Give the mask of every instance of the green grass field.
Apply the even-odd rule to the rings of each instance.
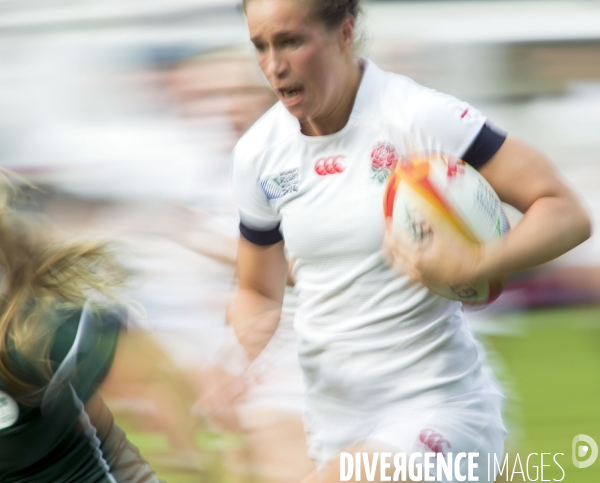
[[[509,423],[515,426],[516,437],[511,439],[521,456],[531,453],[565,453],[556,459],[565,470],[564,482],[591,483],[600,482],[600,460],[588,468],[580,469],[574,467],[571,458],[573,436],[584,433],[600,443],[600,308],[561,308],[514,314],[508,314],[497,318],[497,323],[511,323],[521,332],[511,337],[489,337],[489,345],[498,355],[506,370],[506,375],[498,374],[507,388],[509,397],[507,418]],[[550,460],[551,466],[545,469],[544,479],[562,479],[563,472]],[[511,460],[514,465],[514,455],[510,454]]]
[[[600,443],[600,308],[561,308],[509,314],[494,317],[493,324],[498,326],[509,325],[516,330],[515,334],[486,336],[485,343],[490,353],[490,359],[506,389],[507,397],[507,420],[509,427],[509,465],[511,473],[517,451],[524,467],[527,454],[538,453],[530,462],[530,477],[535,478],[534,464],[540,466],[539,453],[552,453],[543,462],[551,466],[544,468],[544,480],[549,481],[563,479],[563,471],[551,460],[554,453],[564,453],[556,459],[565,471],[564,483],[600,483],[600,459],[590,468],[576,469],[571,460],[571,445],[574,436],[584,433]],[[233,475],[224,456],[228,449],[241,450],[243,443],[238,436],[221,436],[199,431],[197,437],[199,446],[207,456],[201,472],[174,468],[160,462],[160,456],[168,453],[169,448],[165,438],[158,434],[145,433],[129,429],[128,434],[153,465],[161,478],[170,483],[188,483],[197,482],[226,483],[248,481]],[[517,473],[513,481],[524,481]],[[127,421],[120,421],[125,427]]]

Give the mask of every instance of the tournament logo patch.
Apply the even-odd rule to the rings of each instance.
[[[283,171],[277,174],[273,174],[262,178],[259,183],[262,190],[268,200],[276,199],[284,196],[288,194],[298,192],[300,179],[299,174],[299,168],[295,168],[289,170]]]
[[[386,142],[380,142],[371,150],[371,159],[372,178],[382,183],[386,181],[389,175],[397,163],[399,158],[398,152],[396,148],[393,144]]]

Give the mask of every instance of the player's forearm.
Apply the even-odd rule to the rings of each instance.
[[[228,316],[237,337],[247,354],[249,359],[253,360],[264,348],[277,328],[279,321],[288,267],[288,263],[285,259],[282,242],[267,246],[259,246],[247,240],[242,236],[238,242],[237,270],[239,281],[239,288],[234,303],[229,312]]]
[[[591,234],[591,224],[590,219],[584,207],[570,193],[562,196],[554,196],[542,197],[535,201],[527,211],[520,223],[503,238],[495,242],[490,243],[483,247],[480,266],[481,278],[489,278],[531,268],[557,258],[586,240]]]
[[[279,322],[281,311],[281,304],[252,290],[240,288],[233,305],[228,313],[228,317],[237,338],[250,361],[254,360],[266,346],[276,330]]]

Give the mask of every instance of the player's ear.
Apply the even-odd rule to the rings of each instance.
[[[341,52],[345,54],[352,50],[354,41],[355,33],[355,18],[351,15],[348,14],[341,24],[339,33],[340,45]]]

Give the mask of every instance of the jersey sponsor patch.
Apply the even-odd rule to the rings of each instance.
[[[260,181],[260,186],[267,199],[270,200],[276,199],[284,196],[288,194],[298,192],[300,179],[299,174],[299,168],[296,168],[273,174],[263,177]]]
[[[345,155],[334,155],[332,156],[322,157],[317,159],[315,163],[315,171],[318,175],[323,176],[344,172],[345,168],[341,163],[341,159],[345,158]]]
[[[18,406],[14,399],[4,392],[0,390],[0,429],[4,429],[9,427],[13,425],[18,419],[19,411]]]
[[[386,181],[389,175],[397,163],[399,158],[398,152],[395,146],[388,142],[379,142],[371,151],[371,160],[372,178],[382,183]]]

